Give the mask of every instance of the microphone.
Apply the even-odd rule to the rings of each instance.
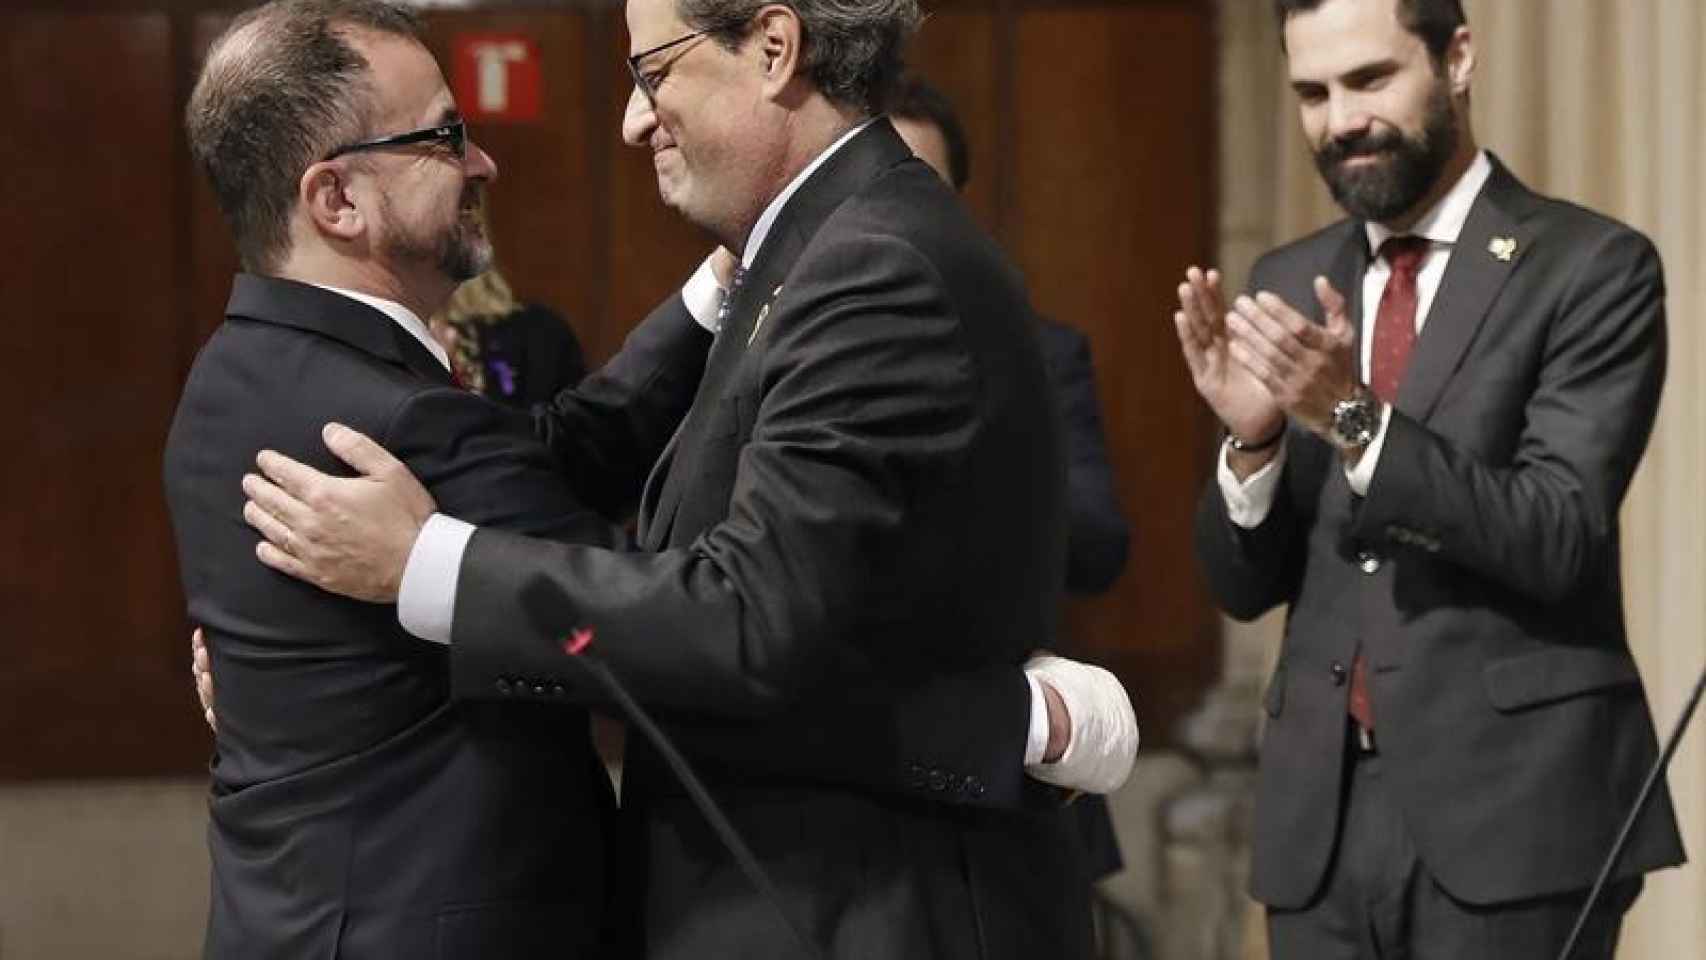
[[[806,956],[826,959],[825,952],[790,915],[776,887],[735,827],[667,735],[627,691],[607,665],[593,650],[595,629],[579,625],[563,637],[562,648],[568,659],[581,667],[617,705],[629,723],[653,745],[754,888],[764,897]],[[522,605],[536,625],[548,633],[556,633],[551,624],[561,621],[560,612],[570,607],[561,590],[546,576],[537,574],[523,590]]]
[[[1576,919],[1573,928],[1557,960],[1570,960],[1594,908],[1641,815],[1644,811],[1658,782],[1663,776],[1679,744],[1681,738],[1706,689],[1706,666],[1700,675],[1690,696],[1658,759],[1645,781],[1634,805],[1624,822],[1609,854],[1602,867],[1586,901]]]

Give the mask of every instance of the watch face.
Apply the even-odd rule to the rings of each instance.
[[[1372,441],[1376,425],[1375,406],[1365,394],[1335,404],[1333,416],[1333,434],[1340,445],[1348,447],[1365,447]]]

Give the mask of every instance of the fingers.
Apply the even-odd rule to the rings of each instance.
[[[214,698],[213,681],[204,635],[201,628],[197,627],[192,633],[191,641],[192,657],[192,675],[198,699],[203,711],[204,720],[210,728],[216,730],[217,725],[213,707]]]
[[[1263,368],[1275,375],[1283,375],[1294,369],[1300,360],[1306,357],[1308,350],[1295,336],[1260,303],[1245,295],[1235,302],[1234,310],[1227,315],[1227,328],[1233,339],[1233,345],[1242,348],[1235,356],[1249,355],[1259,359]]]
[[[263,450],[256,456],[256,464],[268,480],[296,501],[306,502],[317,484],[330,478],[319,471],[282,454],[269,450]],[[282,516],[278,511],[272,510],[269,504],[269,512]],[[245,476],[245,490],[247,491],[249,478]]]
[[[256,544],[256,557],[264,564],[273,569],[303,581],[312,583],[317,582],[306,565],[271,542],[264,540]]]
[[[295,553],[293,526],[302,524],[308,517],[307,507],[300,501],[268,481],[253,474],[246,474],[242,481],[242,489],[249,498],[243,509],[244,520],[285,553]]]
[[[1206,352],[1210,344],[1208,337],[1200,331],[1198,327],[1183,310],[1174,312],[1173,318],[1176,331],[1187,366],[1195,379],[1201,374],[1207,363]]]
[[[297,578],[314,582],[307,576],[307,568],[295,555],[298,549],[292,529],[273,512],[273,507],[262,505],[266,503],[279,504],[279,509],[286,512],[297,512],[305,508],[262,479],[253,475],[245,475],[242,488],[252,499],[244,504],[243,517],[248,524],[262,534],[263,539],[256,544],[256,557],[269,567]]]
[[[1187,269],[1186,276],[1192,297],[1204,314],[1212,321],[1225,313],[1224,303],[1221,293],[1221,280],[1219,270],[1211,269],[1206,272],[1195,266]]]
[[[1245,369],[1276,399],[1290,395],[1283,391],[1284,381],[1269,361],[1269,355],[1261,353],[1251,347],[1249,340],[1242,338],[1229,341],[1228,352],[1232,359]]]
[[[366,476],[372,476],[390,471],[403,469],[403,465],[380,445],[356,430],[334,422],[326,424],[322,431],[323,440],[330,451],[349,466]]]
[[[1219,301],[1219,271],[1210,270],[1206,274],[1195,265],[1186,270],[1186,280],[1177,286],[1180,309],[1173,314],[1174,323],[1186,361],[1194,377],[1200,380],[1211,360],[1209,354],[1224,336],[1223,314]]]
[[[196,686],[198,699],[205,713],[211,714],[214,701],[214,690],[212,677],[210,673],[204,671],[196,675]]]
[[[1337,290],[1325,276],[1317,276],[1314,281],[1314,292],[1326,318],[1325,329],[1330,337],[1342,344],[1349,344],[1354,338],[1354,330],[1349,321],[1346,298]]]

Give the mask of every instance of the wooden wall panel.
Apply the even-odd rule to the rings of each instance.
[[[1133,534],[1131,559],[1124,575],[1107,596],[1072,604],[1068,619],[1072,649],[1113,667],[1134,689],[1145,731],[1169,737],[1175,718],[1195,705],[1217,665],[1216,627],[1192,553],[1191,515],[1206,470],[1210,429],[1185,373],[1170,320],[1178,277],[1187,263],[1205,262],[1212,249],[1214,143],[1212,23],[1195,4],[1155,4],[1118,8],[1028,10],[1018,15],[1014,62],[1013,214],[1006,235],[1041,311],[1090,335],[1111,458]]]
[[[186,333],[189,341],[183,355],[183,371],[186,376],[196,352],[223,320],[234,275],[241,269],[229,226],[219,210],[213,191],[202,171],[187,154],[187,142],[184,146],[186,166],[182,173],[189,197],[188,222],[188,241]],[[207,51],[231,21],[228,14],[205,14],[194,19],[188,35],[189,48],[183,57],[182,98],[186,102]]]
[[[237,0],[72,0],[77,16],[46,0],[23,0],[36,13],[0,13],[0,109],[21,136],[0,138],[8,185],[0,194],[0,278],[15,316],[9,373],[27,404],[15,466],[0,483],[10,541],[0,556],[0,602],[7,610],[0,706],[0,736],[0,778],[189,772],[205,761],[207,743],[187,680],[183,605],[159,475],[160,448],[190,358],[219,320],[236,264],[227,229],[181,138],[181,113],[203,49],[226,23]],[[1069,648],[1116,668],[1134,688],[1151,739],[1195,702],[1215,668],[1214,625],[1189,558],[1189,514],[1213,435],[1184,377],[1166,318],[1179,265],[1210,253],[1213,205],[1211,17],[1203,3],[1157,0],[1100,6],[1003,4],[969,0],[940,7],[925,27],[911,59],[963,112],[975,161],[966,202],[1025,270],[1040,309],[1091,334],[1122,498],[1137,530],[1130,570],[1109,597],[1071,609]],[[472,132],[501,168],[491,192],[498,255],[521,295],[562,310],[596,363],[609,356],[644,313],[679,287],[713,242],[659,202],[649,153],[620,143],[627,39],[619,5],[548,9],[429,12],[428,37],[443,62],[458,31],[518,30],[535,38],[545,59],[545,121],[535,126],[477,125]]]
[[[8,340],[7,385],[22,401],[7,470],[0,472],[8,544],[0,556],[0,603],[6,622],[0,692],[0,778],[88,773],[133,774],[192,768],[206,753],[207,738],[190,698],[181,596],[162,497],[160,453],[179,387],[181,314],[176,283],[180,213],[171,30],[165,15],[0,15],[0,111],[15,134],[0,138],[0,158],[9,182],[0,196],[0,280],[13,321]]]
[[[1005,167],[1003,152],[998,149],[1003,117],[997,54],[998,16],[991,11],[954,11],[932,13],[918,34],[908,60],[910,67],[943,92],[953,104],[965,128],[972,177],[961,195],[979,223],[994,236],[1002,234],[997,193]]]
[[[535,41],[542,66],[543,112],[539,122],[502,124],[479,121],[471,125],[471,137],[493,157],[500,173],[487,192],[494,244],[501,269],[523,299],[548,305],[564,315],[583,341],[601,339],[604,264],[601,151],[587,141],[587,129],[597,125],[600,99],[585,87],[587,62],[598,57],[589,47],[588,18],[549,12],[439,12],[427,16],[428,42],[452,84],[452,43],[458,34],[485,32],[519,33]]]

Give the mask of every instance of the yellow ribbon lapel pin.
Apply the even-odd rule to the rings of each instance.
[[[778,285],[773,291],[769,299],[761,308],[756,318],[751,332],[746,342],[748,346],[752,344],[768,317],[773,302],[782,293],[783,285]]]

